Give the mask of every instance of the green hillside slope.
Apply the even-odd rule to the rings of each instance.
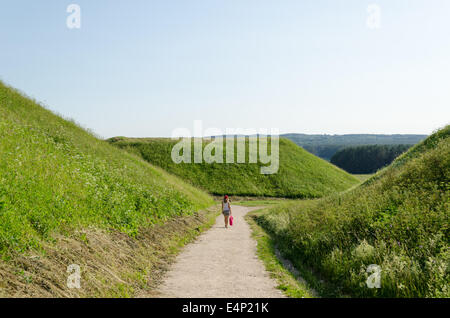
[[[90,134],[73,123],[59,117],[0,82],[0,256],[7,257],[12,254],[39,247],[41,242],[51,240],[59,233],[65,234],[82,227],[91,227],[107,229],[115,229],[130,235],[137,235],[140,228],[164,221],[175,216],[190,214],[211,204],[211,197],[161,170],[152,166],[140,159],[116,148]]]
[[[357,179],[340,169],[313,155],[286,139],[280,138],[279,147],[280,160],[278,173],[265,175],[260,172],[261,163],[248,163],[248,157],[245,163],[230,163],[226,164],[220,163],[174,163],[171,158],[171,151],[177,141],[169,139],[147,138],[132,138],[116,137],[109,140],[114,145],[140,155],[147,161],[172,173],[213,194],[221,195],[225,194],[247,196],[269,196],[276,197],[309,198],[321,197],[328,194],[345,190],[358,183]],[[247,139],[246,149],[249,149]],[[203,149],[207,143],[203,142]],[[235,142],[235,156],[237,154]]]
[[[450,297],[449,283],[450,279],[450,235],[449,228],[450,206],[450,126],[447,126],[411,149],[362,185],[348,192],[315,201],[296,202],[276,207],[258,218],[258,221],[276,237],[285,254],[300,267],[312,267],[323,278],[334,286],[329,292],[334,295],[341,295],[387,297]],[[367,288],[366,281],[370,274],[367,270],[370,264],[377,264],[381,270],[381,288]]]

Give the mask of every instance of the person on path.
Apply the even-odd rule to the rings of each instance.
[[[225,195],[223,200],[222,201],[222,212],[224,216],[225,228],[228,228],[229,218],[232,215],[231,208],[229,200],[228,195]]]

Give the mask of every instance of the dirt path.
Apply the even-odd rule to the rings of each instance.
[[[251,238],[251,229],[244,219],[244,215],[255,208],[232,206],[233,216],[236,224],[225,230],[222,214],[218,217],[214,226],[203,234],[193,243],[185,247],[167,274],[164,282],[159,289],[160,297],[186,297],[190,298],[197,297],[258,297],[262,298],[283,297],[282,292],[276,288],[276,282],[270,278],[263,265],[256,255],[256,241]]]

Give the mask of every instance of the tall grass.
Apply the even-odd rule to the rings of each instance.
[[[95,137],[72,122],[62,119],[13,89],[0,83],[0,256],[6,257],[15,252],[22,252],[30,248],[39,248],[41,240],[52,240],[55,233],[67,233],[77,228],[90,226],[118,230],[131,235],[137,235],[141,227],[164,221],[178,215],[190,214],[213,203],[211,197],[158,168],[153,167],[139,158],[122,151]]]
[[[335,287],[335,295],[349,295],[361,297],[449,297],[450,267],[449,227],[450,205],[450,126],[446,126],[396,160],[393,164],[359,187],[341,195],[334,195],[320,200],[289,203],[275,207],[259,218],[259,222],[277,237],[285,253],[296,262],[313,268],[327,281]],[[371,263],[381,266],[381,288],[367,288],[366,281],[369,275],[366,270]]]

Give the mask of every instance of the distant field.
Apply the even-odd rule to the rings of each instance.
[[[238,201],[232,203],[232,204],[236,204],[244,206],[253,207],[258,207],[263,206],[274,205],[282,203],[288,201],[286,200],[272,200],[268,199],[270,200],[264,200]]]
[[[279,147],[280,159],[279,170],[277,174],[264,175],[260,173],[261,163],[233,163],[226,164],[218,163],[181,163],[177,164],[172,161],[171,156],[172,149],[177,142],[169,139],[145,138],[133,138],[118,137],[109,139],[109,142],[118,147],[140,156],[152,164],[158,166],[171,173],[212,194],[218,195],[259,196],[295,198],[315,198],[345,190],[358,183],[357,179],[344,171],[309,153],[289,140],[281,138]],[[248,150],[248,137],[245,144]],[[206,147],[205,141],[202,148]]]
[[[362,182],[366,181],[368,179],[374,175],[375,174],[353,174],[354,178],[355,177]]]
[[[449,283],[450,279],[450,229],[449,225],[450,207],[450,125],[423,141],[398,158],[390,165],[354,189],[339,195],[333,195],[322,199],[283,203],[271,208],[257,218],[258,223],[274,236],[283,252],[298,268],[312,268],[325,284],[313,286],[326,296],[385,297],[450,297]],[[366,284],[369,274],[367,270],[370,264],[377,264],[381,270],[381,288],[368,288]]]

